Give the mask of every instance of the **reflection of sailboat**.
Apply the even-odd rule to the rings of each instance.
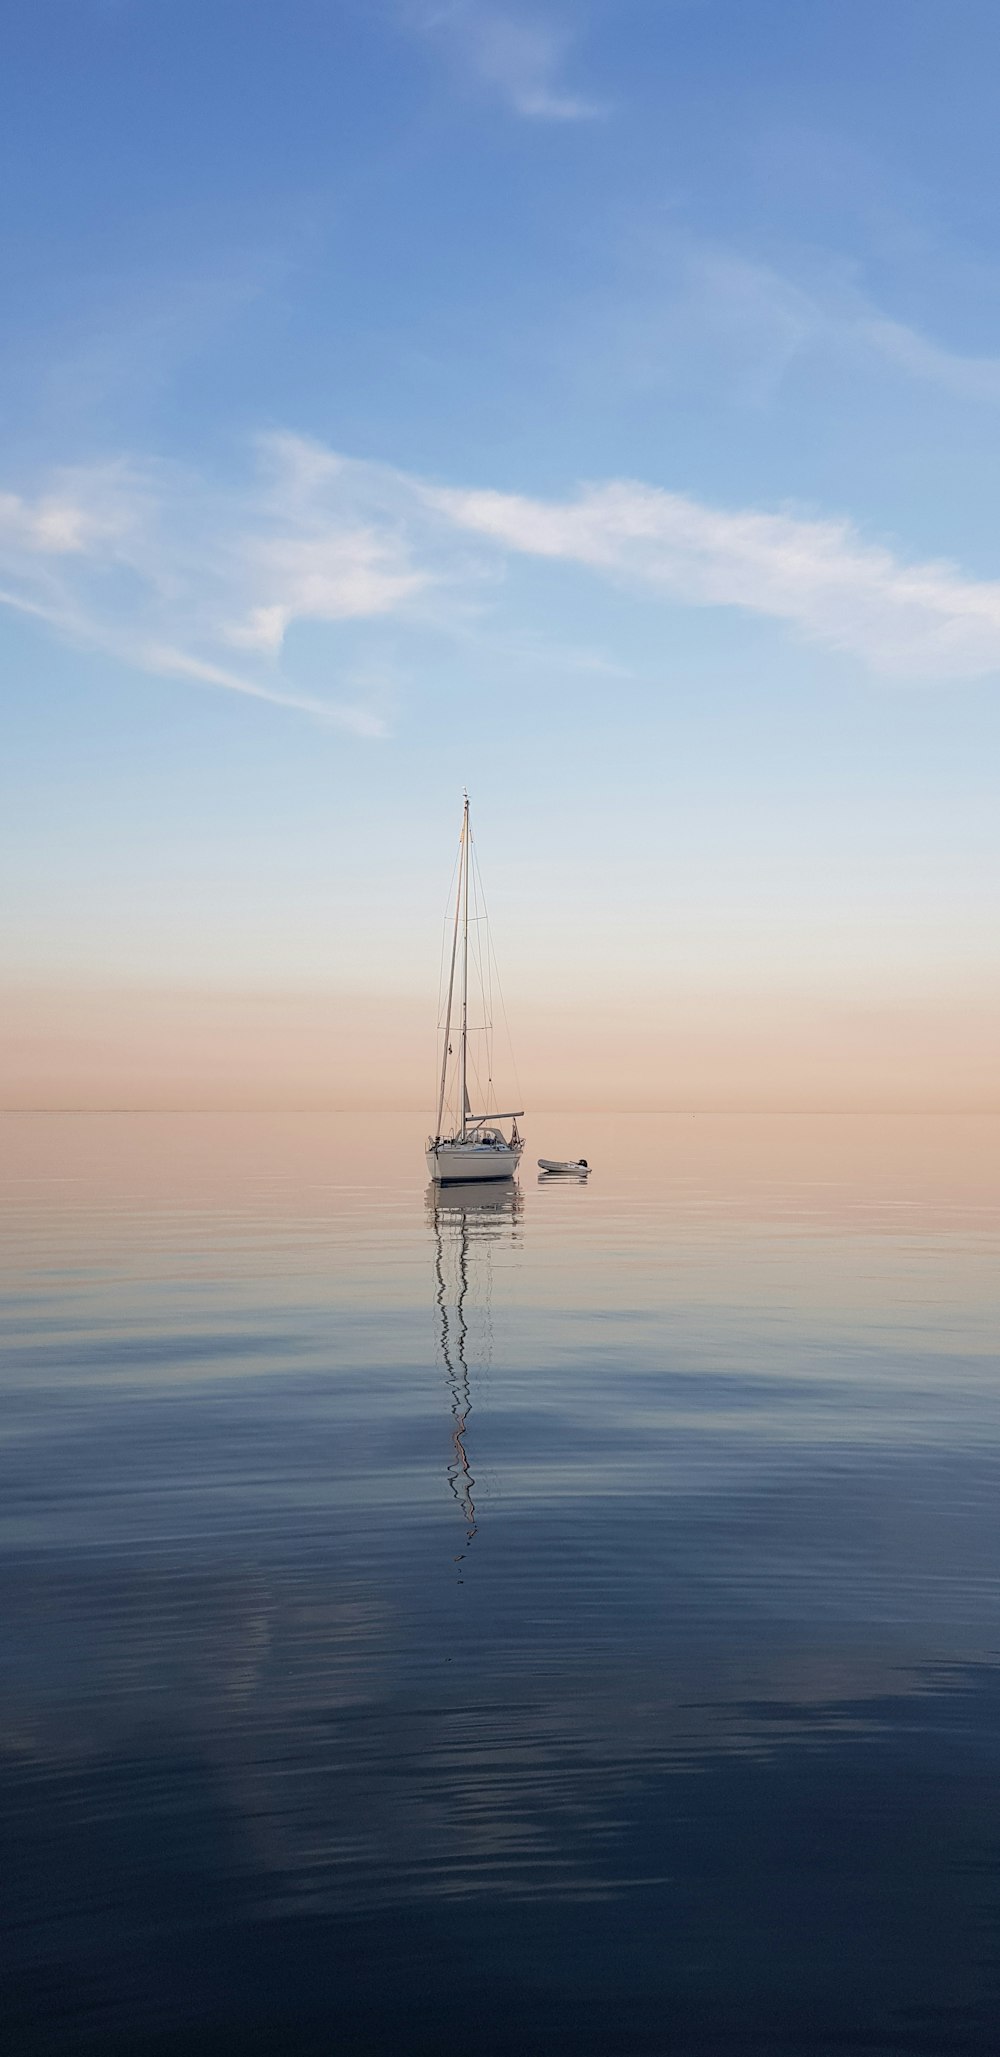
[[[523,1198],[513,1183],[484,1186],[479,1182],[465,1185],[451,1184],[444,1190],[432,1184],[427,1197],[435,1235],[435,1296],[439,1319],[439,1347],[449,1389],[452,1420],[452,1455],[447,1472],[450,1491],[466,1523],[466,1550],[477,1533],[475,1482],[465,1442],[472,1405],[469,1353],[470,1317],[477,1311],[484,1316],[483,1368],[488,1368],[492,1347],[490,1316],[492,1288],[492,1245],[505,1236],[507,1222],[513,1227],[523,1208]],[[479,1286],[470,1307],[467,1299],[472,1282]],[[454,1561],[461,1562],[466,1552],[464,1548]],[[485,1265],[475,1262],[482,1255]]]
[[[494,964],[486,930],[485,905],[472,850],[468,795],[465,796],[459,853],[458,878],[443,1029],[442,1058],[435,1134],[427,1139],[426,1158],[430,1178],[441,1183],[508,1180],[515,1175],[523,1147],[517,1124],[520,1112],[503,1114],[495,1110],[493,1089],[491,996],[494,982]],[[475,930],[473,953],[478,971],[484,1020],[469,1028],[470,925]],[[451,1039],[457,970],[459,971],[457,1054]],[[482,1036],[481,1062],[469,1046],[470,1036]],[[485,1111],[474,1114],[470,1097],[470,1076],[479,1104]],[[476,909],[470,916],[470,884]],[[509,1137],[498,1125],[510,1121]]]

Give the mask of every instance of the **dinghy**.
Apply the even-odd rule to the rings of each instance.
[[[541,1171],[548,1174],[585,1176],[589,1175],[591,1168],[585,1158],[575,1161],[562,1161],[541,1159],[537,1160],[538,1166]]]

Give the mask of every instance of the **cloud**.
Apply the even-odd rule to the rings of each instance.
[[[50,610],[40,603],[0,586],[0,606],[46,622],[50,620]]]
[[[593,101],[564,91],[558,82],[558,73],[571,42],[568,33],[555,25],[479,4],[479,0],[450,0],[446,3],[410,10],[409,17],[423,33],[443,43],[464,67],[501,95],[516,113],[525,118],[559,122],[578,122],[603,118],[608,109]]]
[[[207,662],[168,645],[152,645],[134,652],[135,659],[146,669],[159,675],[189,678],[276,705],[312,715],[321,721],[366,738],[382,737],[388,733],[385,722],[364,708],[326,703],[312,696],[271,688],[236,674],[230,669]]]
[[[431,582],[430,570],[413,562],[411,541],[397,517],[395,476],[389,469],[349,460],[308,439],[291,435],[273,434],[259,439],[258,449],[266,474],[261,521],[240,540],[243,575],[253,592],[267,595],[224,630],[229,640],[245,647],[280,650],[289,626],[296,621],[338,622],[394,614],[422,593]]]
[[[403,563],[392,542],[364,529],[341,535],[324,533],[273,538],[251,547],[250,558],[261,585],[283,597],[253,607],[243,621],[231,624],[226,634],[233,643],[247,647],[280,650],[289,625],[296,620],[342,621],[390,613],[424,587],[424,576]]]
[[[62,636],[149,672],[192,680],[308,714],[364,737],[383,736],[387,729],[378,708],[302,692],[284,674],[285,639],[296,624],[371,620],[400,612],[431,584],[431,569],[412,562],[410,541],[394,515],[398,495],[375,466],[353,465],[303,438],[273,435],[258,440],[256,471],[248,481],[224,486],[175,467],[148,461],[64,472],[36,495],[0,494],[0,604],[45,621]],[[232,669],[232,650],[245,651],[249,668]]]
[[[1000,669],[1000,582],[971,580],[943,561],[908,564],[883,545],[866,542],[847,519],[810,519],[789,514],[715,508],[688,497],[632,481],[589,487],[573,501],[549,502],[490,491],[436,490],[431,503],[459,527],[471,530],[507,551],[583,565],[600,574],[630,581],[690,606],[736,607],[788,623],[804,636],[858,656],[876,671],[903,678],[980,677]]]
[[[118,535],[128,525],[127,474],[121,467],[113,466],[82,474],[69,471],[60,474],[50,491],[30,498],[11,492],[0,492],[0,549],[47,557],[86,552]]]
[[[809,357],[846,359],[856,366],[876,358],[912,378],[975,404],[1000,403],[1000,357],[971,355],[950,349],[886,314],[859,289],[852,273],[842,266],[804,283],[732,250],[679,237],[643,250],[643,301],[632,316],[615,312],[615,344],[644,381],[689,368],[699,383],[709,382],[753,403],[770,403],[792,364]],[[648,275],[652,267],[660,288],[650,307]]]
[[[346,458],[307,438],[272,434],[258,440],[253,470],[229,484],[149,461],[62,473],[32,494],[7,493],[0,501],[0,601],[84,647],[100,649],[128,666],[273,704],[366,738],[384,735],[389,675],[377,642],[358,643],[357,624],[405,623],[408,644],[426,630],[467,640],[471,608],[488,608],[491,642],[525,635],[507,568],[519,557],[560,565],[672,606],[738,609],[782,623],[803,639],[848,653],[877,674],[904,680],[972,679],[1000,672],[1000,582],[970,578],[946,561],[913,561],[844,519],[760,508],[723,508],[642,481],[604,481],[550,501],[486,488],[444,486],[386,465]],[[329,697],[313,688],[317,645],[313,638],[305,682],[297,627],[320,624],[345,687]],[[557,625],[548,655],[553,671],[565,663]]]
[[[968,355],[948,350],[904,324],[874,314],[858,321],[858,332],[875,350],[914,377],[937,385],[963,399],[990,404],[1000,403],[1000,358]]]

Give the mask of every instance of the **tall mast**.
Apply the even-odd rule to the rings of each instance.
[[[461,1097],[461,1137],[465,1137],[467,1116],[469,1108],[467,1088],[467,1045],[469,922],[469,850],[470,838],[468,793],[464,798],[463,831],[464,883],[463,902],[462,1020],[461,1035],[460,1085]]]
[[[466,797],[460,852],[448,992],[445,1023],[436,1129],[436,1135],[440,1138],[446,1089],[448,1057],[450,1053],[450,1036],[459,928],[463,891],[463,859],[466,836],[468,802]],[[464,1110],[462,1124],[464,1129]]]

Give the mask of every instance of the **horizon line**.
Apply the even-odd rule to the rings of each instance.
[[[668,1116],[742,1116],[879,1114],[904,1116],[967,1117],[1000,1115],[1000,1104],[875,1104],[867,1102],[841,1104],[676,1106],[624,1108],[604,1105],[555,1107],[539,1106],[538,1116],[610,1115],[632,1118],[660,1118]],[[316,1116],[345,1115],[433,1119],[426,1109],[316,1105],[286,1106],[279,1105],[103,1106],[40,1105],[36,1106],[0,1106],[0,1117],[25,1115],[148,1116],[222,1115],[226,1116],[271,1115]]]

